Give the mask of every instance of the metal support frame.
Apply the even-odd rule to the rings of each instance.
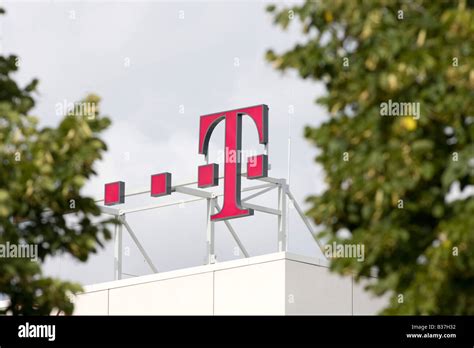
[[[249,255],[243,244],[229,221],[228,220],[224,220],[224,222],[229,231],[234,239],[240,250],[244,255],[247,259],[249,256]],[[220,209],[220,207],[216,200],[215,204],[217,209]]]
[[[123,278],[122,277],[122,225],[120,222],[119,224],[115,225],[114,242],[114,279],[118,280]]]
[[[285,184],[278,187],[278,207],[281,213],[278,217],[278,249],[280,252],[287,251],[286,238],[286,221],[287,217],[286,215],[287,211],[286,206],[287,208],[286,197],[286,184]]]
[[[205,199],[207,203],[206,228],[207,264],[212,264],[216,262],[215,243],[215,222],[211,220],[211,215],[214,215],[216,209],[220,209],[217,199],[223,195],[223,193],[216,194],[205,190],[195,188],[187,187],[198,183],[194,181],[172,186],[172,191],[196,197],[188,200],[158,204],[132,209],[120,210],[110,207],[101,206],[101,211],[106,214],[115,215],[121,224],[116,225],[114,237],[114,269],[115,279],[121,279],[123,274],[122,269],[122,228],[124,226],[142,254],[153,272],[157,273],[158,271],[125,218],[126,214],[155,209],[187,203],[201,201]],[[283,252],[287,251],[288,247],[288,219],[289,201],[293,204],[296,210],[306,226],[309,232],[315,237],[315,233],[311,224],[298,204],[293,196],[285,179],[279,179],[268,177],[256,179],[265,183],[244,188],[240,191],[245,192],[259,190],[258,192],[249,195],[241,200],[242,207],[277,216],[278,220],[278,229],[277,233],[278,251]],[[278,189],[278,209],[253,204],[247,201],[271,191],[276,188]],[[249,254],[230,222],[226,220],[223,221],[243,255],[247,258]],[[130,193],[126,197],[149,193],[149,190],[143,190]],[[315,238],[317,244],[324,256],[323,245]],[[246,177],[246,172],[241,175]],[[98,200],[95,202],[100,202],[103,200]],[[222,175],[219,179],[223,179]]]
[[[259,196],[272,190],[276,188],[276,186],[274,185],[268,185],[268,187],[267,188],[260,191],[254,194],[248,196],[242,199],[241,200],[242,203],[251,199],[255,197]]]
[[[206,229],[207,251],[207,264],[211,264],[215,263],[215,235],[214,222],[210,219],[214,212],[215,202],[214,198],[207,198],[207,213],[206,218],[207,224]]]
[[[315,233],[311,224],[301,208],[294,197],[292,193],[288,190],[287,193],[288,197],[290,198],[291,202],[295,208],[308,229],[314,237]],[[315,237],[316,238],[314,238],[324,256],[325,255],[324,250],[324,248],[320,241]]]
[[[102,213],[112,215],[116,217],[118,223],[115,225],[114,232],[114,279],[118,280],[122,279],[122,275],[125,274],[122,267],[123,263],[122,253],[123,227],[125,227],[127,231],[150,267],[153,273],[158,273],[158,269],[154,265],[151,259],[138,239],[130,225],[128,223],[124,211],[109,207],[104,207],[100,207]]]
[[[125,214],[121,214],[119,218],[124,226],[125,226],[131,237],[144,257],[146,261],[154,273],[158,273],[158,270],[154,265],[151,259],[148,255],[131,228],[127,221],[125,217]]]

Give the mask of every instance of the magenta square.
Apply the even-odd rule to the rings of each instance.
[[[163,173],[156,174],[151,176],[151,196],[156,197],[167,195],[171,194],[171,188],[172,190],[171,181],[171,173],[165,172]]]
[[[106,205],[113,205],[120,204],[124,203],[125,197],[125,183],[121,181],[116,181],[118,182],[114,182],[105,184],[104,203]]]
[[[268,156],[266,155],[259,155],[257,156],[249,157],[247,161],[247,178],[250,179],[254,179],[266,177],[268,176]]]
[[[216,186],[218,185],[218,175],[219,169],[218,164],[213,163],[211,164],[203,165],[198,167],[198,187],[200,188],[204,188]]]

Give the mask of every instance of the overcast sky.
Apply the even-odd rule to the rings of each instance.
[[[270,48],[281,51],[304,39],[295,24],[286,33],[273,25],[271,16],[265,12],[266,2],[150,2],[106,2],[102,1],[74,2],[39,1],[35,2],[2,1],[8,15],[0,17],[2,54],[15,53],[21,57],[21,68],[16,77],[23,85],[35,77],[40,79],[38,101],[34,114],[40,118],[42,125],[57,125],[62,116],[55,113],[58,103],[77,101],[92,92],[102,96],[101,111],[112,119],[112,127],[103,135],[109,149],[97,169],[99,175],[89,182],[84,192],[101,199],[105,182],[125,180],[127,191],[148,187],[151,174],[167,171],[173,173],[173,184],[197,178],[197,166],[204,161],[197,151],[199,115],[263,103],[270,107],[270,177],[288,178],[288,138],[291,134],[291,189],[300,204],[306,209],[305,198],[324,189],[323,171],[313,162],[317,150],[303,138],[304,125],[318,125],[328,118],[326,111],[313,102],[325,91],[321,84],[300,79],[293,73],[280,74],[264,58],[265,51]],[[205,201],[186,205],[147,211],[128,215],[127,219],[159,270],[164,271],[203,264],[206,254]],[[113,243],[83,265],[64,257],[48,261],[44,269],[48,274],[89,284],[113,279]],[[256,212],[253,216],[231,221],[251,256],[277,251],[277,218]],[[295,210],[291,210],[289,250],[296,253],[321,257],[316,245]],[[149,269],[128,235],[124,231],[124,273],[136,275],[149,274]],[[216,253],[219,262],[242,257],[235,254],[235,244],[222,222],[216,225]],[[249,119],[244,121],[243,150],[261,153],[264,148],[257,142],[257,133]],[[222,161],[224,126],[220,124],[211,138],[210,162]],[[146,196],[130,199],[122,207],[134,207],[188,198],[177,194],[167,198],[150,198]],[[276,192],[254,203],[276,206]],[[243,179],[242,187],[255,184]]]

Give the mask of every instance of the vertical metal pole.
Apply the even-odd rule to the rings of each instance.
[[[269,145],[268,141],[265,145],[264,150],[264,154],[267,155],[268,159],[269,157]],[[268,170],[271,170],[271,163],[268,163]]]
[[[278,216],[278,222],[277,241],[277,245],[278,251],[281,251],[281,237],[282,221],[283,211],[281,206],[282,192],[281,185],[278,185],[278,208],[281,212],[281,215]]]
[[[287,251],[287,245],[286,226],[287,214],[286,191],[286,184],[279,184],[278,193],[278,203],[281,214],[278,218],[278,252]]]
[[[214,226],[214,222],[211,221],[211,216],[214,213],[215,201],[216,198],[208,198],[207,201],[207,255],[208,259],[206,263],[211,264],[215,263],[215,239]]]
[[[122,230],[123,226],[119,217],[117,217],[117,218],[120,223],[120,224],[115,226],[114,241],[114,279],[119,281],[122,277]]]
[[[287,174],[287,182],[288,186],[290,184],[291,168],[291,117],[289,113],[288,120],[288,148],[287,165],[288,169]]]
[[[287,181],[283,192],[285,197],[286,195],[286,187],[290,187],[291,171],[291,117],[292,119],[291,114],[290,112],[288,115],[288,166]],[[290,227],[289,224],[289,220],[290,212],[289,205],[289,201],[284,204],[282,211],[283,210],[285,210],[285,228],[287,232],[284,232],[289,234]],[[286,240],[286,235],[285,237],[285,248],[286,248],[289,241]]]

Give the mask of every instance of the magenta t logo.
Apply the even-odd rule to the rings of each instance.
[[[211,220],[221,220],[253,215],[253,209],[245,209],[241,207],[241,149],[242,127],[242,117],[246,115],[252,118],[255,123],[259,137],[259,143],[264,144],[268,143],[268,106],[264,105],[243,108],[220,112],[207,115],[201,116],[200,121],[199,146],[199,153],[207,156],[209,141],[213,130],[221,121],[225,121],[225,155],[224,178],[224,202],[221,211],[211,216]],[[247,178],[252,179],[267,176],[268,166],[268,159],[267,155],[260,155],[255,158],[250,158],[247,165]],[[218,179],[218,164],[208,164],[199,167],[198,176],[198,187],[208,187],[217,185]]]
[[[211,221],[223,220],[253,215],[253,210],[241,207],[241,150],[242,128],[242,118],[247,115],[254,121],[258,134],[260,144],[268,144],[268,105],[259,105],[226,111],[200,116],[199,153],[207,156],[210,138],[214,129],[221,121],[225,121],[225,146],[224,151],[225,155],[224,172],[224,201],[221,211],[211,216]],[[167,172],[151,175],[150,188],[150,196],[157,197],[169,195],[179,189],[172,186],[172,174]],[[268,174],[268,156],[264,154],[248,158],[247,167],[247,179],[265,178]],[[219,167],[215,162],[198,167],[198,187],[203,188],[217,186],[219,181],[218,175]],[[125,183],[121,181],[105,184],[104,200],[105,206],[125,203]]]

